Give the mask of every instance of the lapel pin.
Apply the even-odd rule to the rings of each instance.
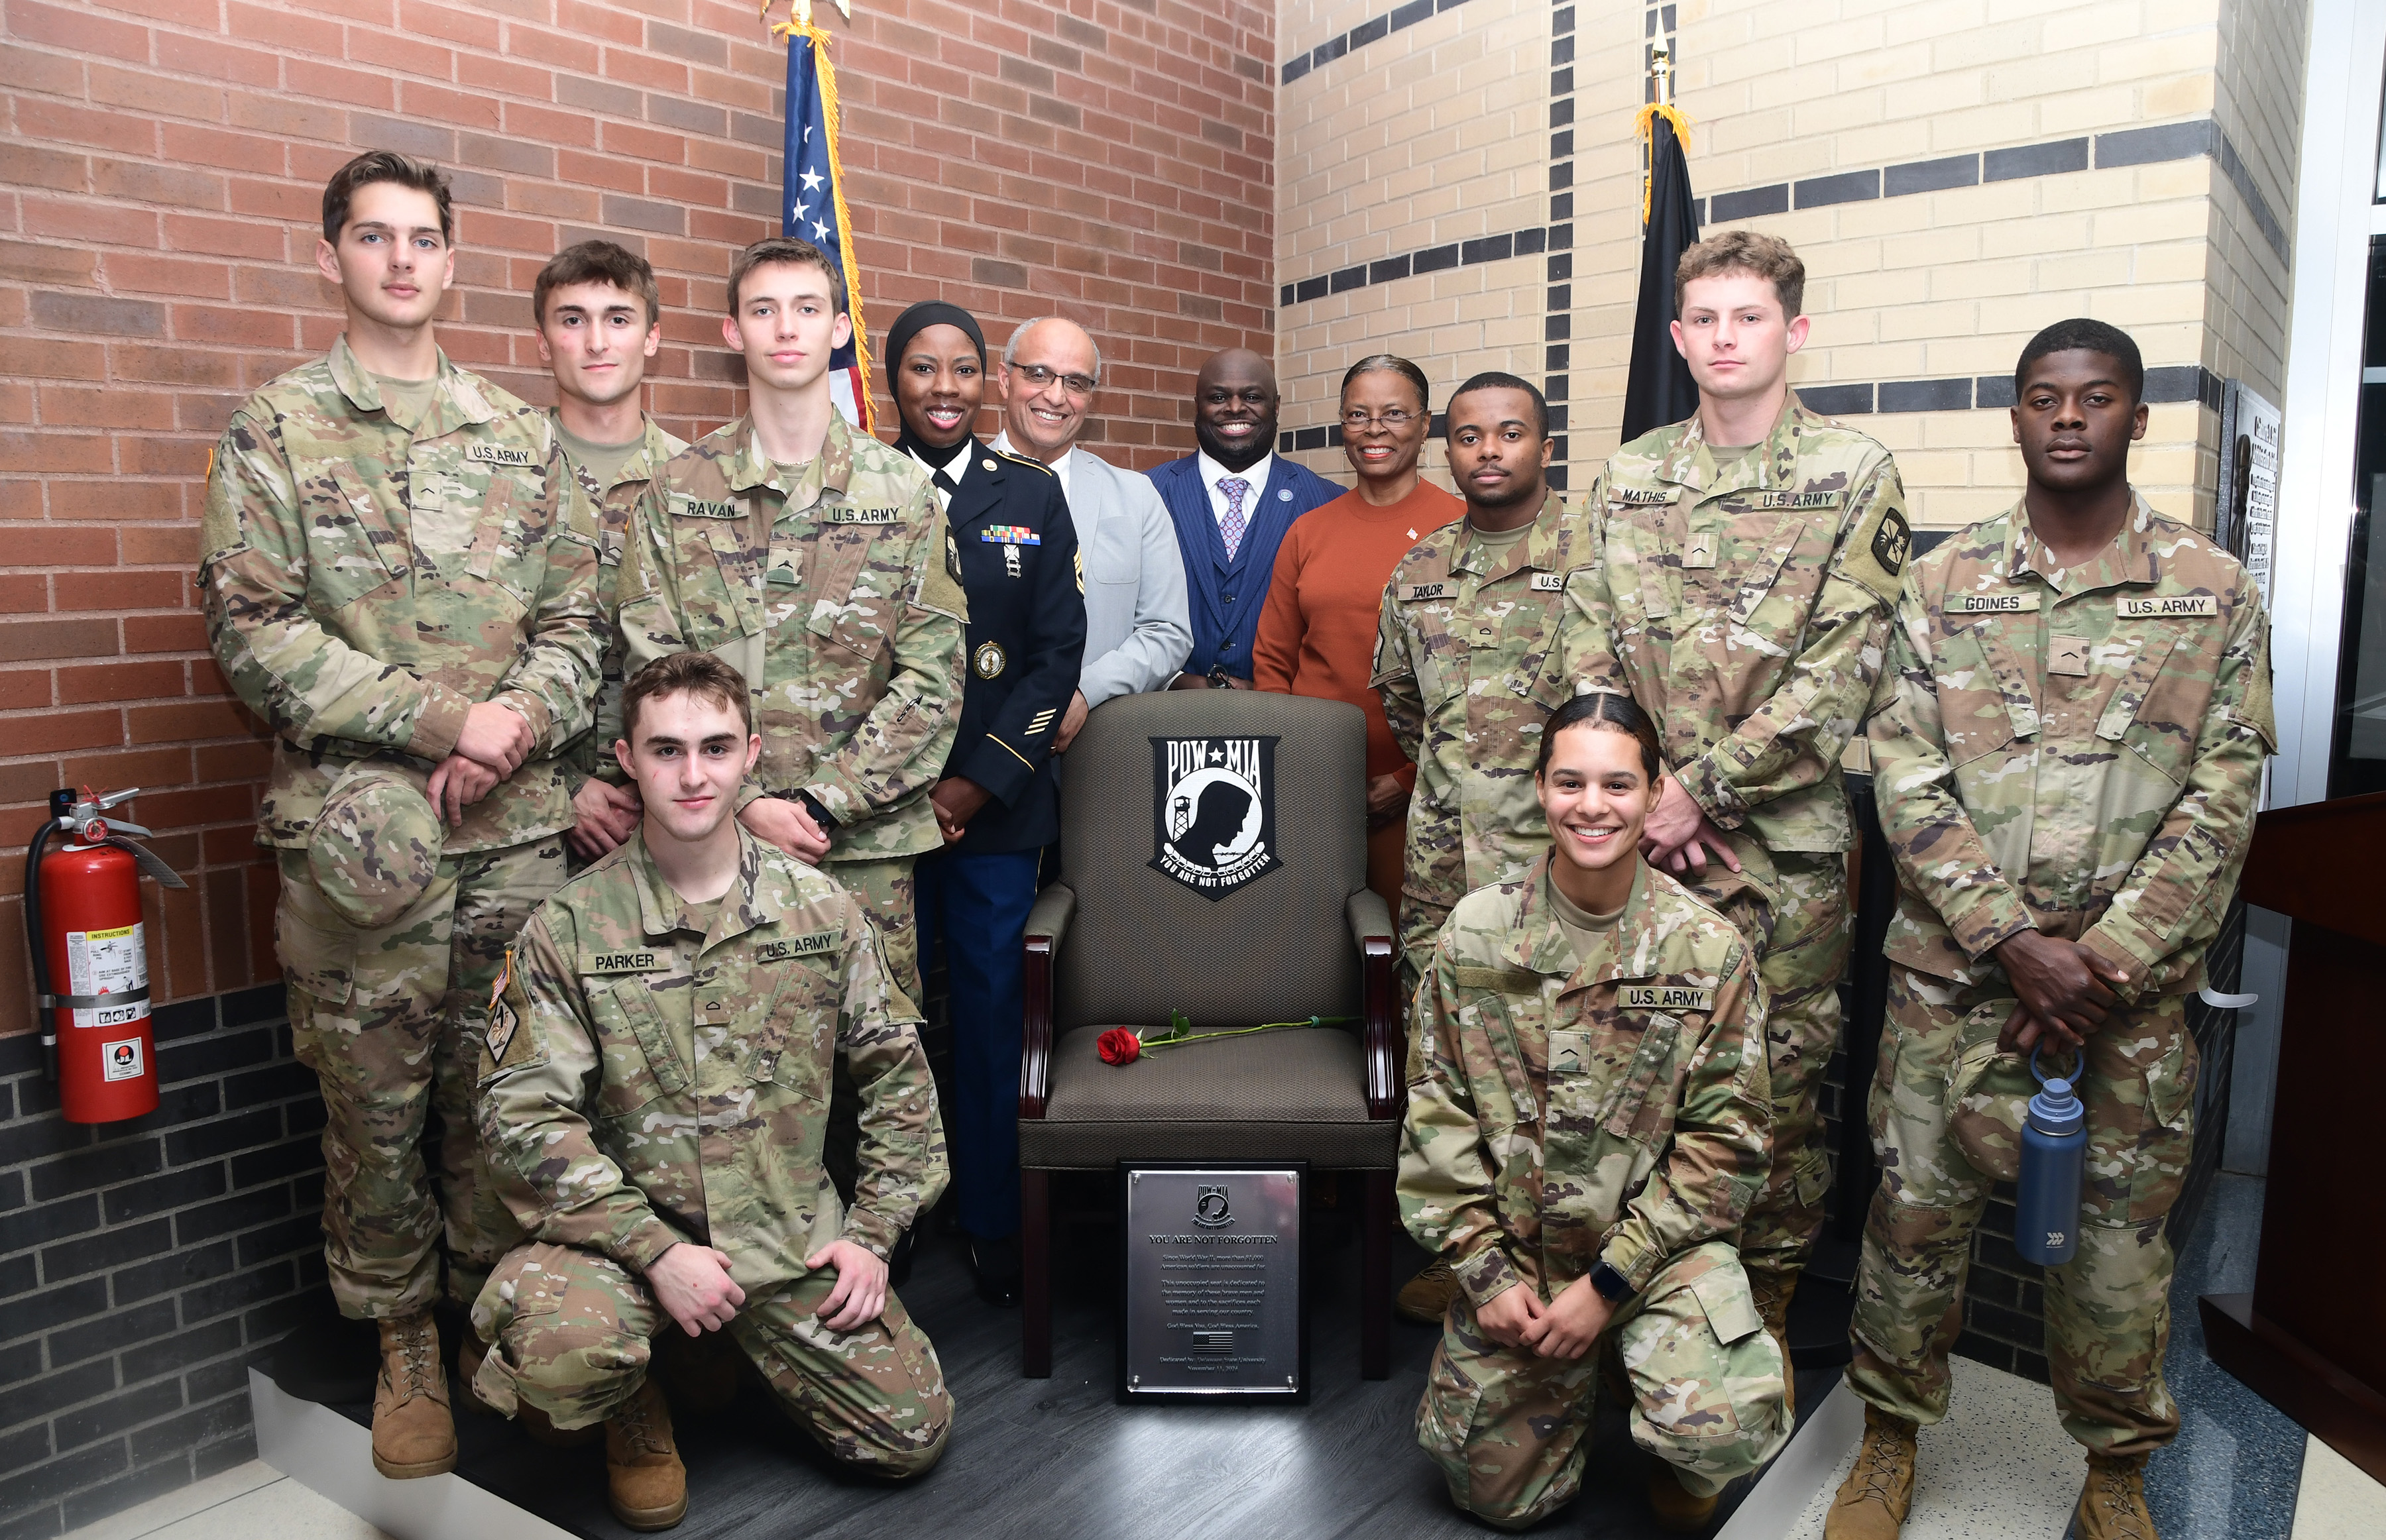
[[[1281,489],[1278,494],[1280,501],[1288,502],[1292,500],[1293,495],[1290,489]]]
[[[996,462],[993,458],[989,457],[982,460],[982,469],[986,471],[993,472],[998,469]]]

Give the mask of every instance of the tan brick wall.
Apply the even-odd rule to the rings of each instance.
[[[720,347],[716,316],[730,253],[776,227],[783,57],[743,0],[510,0],[473,6],[406,0],[121,0],[109,4],[6,0],[0,56],[0,1032],[30,1024],[18,901],[23,841],[52,785],[146,786],[137,813],[193,888],[153,902],[155,986],[162,999],[213,993],[271,978],[271,877],[249,840],[265,740],[208,659],[191,583],[203,473],[213,438],[245,393],[332,342],[337,301],[311,267],[321,180],[360,147],[393,147],[438,157],[456,171],[459,280],[440,334],[450,355],[537,401],[551,398],[526,324],[529,279],[559,244],[600,232],[643,248],[659,270],[668,315],[650,401],[677,432],[708,430],[738,410],[740,366]],[[1198,359],[1222,345],[1265,343],[1272,324],[1274,13],[1236,0],[869,0],[849,28],[822,6],[842,70],[848,169],[873,337],[909,300],[936,294],[974,307],[998,341],[1005,319],[1062,309],[1090,325],[1113,358],[1106,434],[1139,466],[1190,446],[1187,395]]]

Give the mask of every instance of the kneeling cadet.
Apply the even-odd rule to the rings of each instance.
[[[1445,1321],[1416,1427],[1460,1507],[1505,1528],[1528,1526],[1574,1497],[1585,1461],[1601,1334],[1617,1333],[1634,1440],[1655,1457],[1648,1492],[1661,1523],[1682,1532],[1704,1526],[1723,1485],[1770,1459],[1788,1439],[1783,1357],[1759,1317],[1736,1248],[1740,1226],[1769,1164],[1770,1087],[1763,1033],[1764,998],[1747,943],[1721,915],[1640,858],[1639,843],[1662,775],[1657,729],[1628,695],[1601,691],[1575,697],[1548,718],[1534,774],[1552,845],[1520,879],[1475,890],[1455,908],[1424,970],[1398,1186],[1401,1216],[1415,1238],[1451,1263],[1463,1292]]]
[[[481,1131],[493,1180],[530,1241],[505,1256],[473,1308],[473,1325],[489,1350],[474,1380],[479,1396],[547,1442],[603,1421],[611,1511],[634,1530],[667,1529],[684,1517],[688,1497],[664,1396],[647,1371],[658,1336],[723,1334],[771,1386],[787,1414],[837,1460],[887,1477],[924,1472],[941,1454],[952,1409],[935,1351],[887,1285],[886,1253],[948,1184],[947,1158],[933,1084],[910,1005],[895,987],[861,900],[747,830],[734,817],[740,783],[760,753],[745,679],[712,655],[680,652],[644,666],[624,688],[619,759],[643,798],[640,831],[545,902],[526,924],[495,998],[482,1070]],[[831,1075],[846,1071],[860,1094],[859,1174],[849,1208],[822,1170]],[[713,1377],[724,1402],[735,1379]]]

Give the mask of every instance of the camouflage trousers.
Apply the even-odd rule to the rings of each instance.
[[[1992,1045],[2015,999],[2002,974],[1968,987],[1895,967],[1871,1106],[1871,1129],[1884,1176],[1868,1215],[1858,1280],[1850,1384],[1870,1404],[1925,1424],[1941,1420],[1949,1403],[1948,1351],[1958,1333],[1972,1238],[1996,1176],[2006,1176],[2018,1149],[2019,1100],[2035,1085]],[[2072,1261],[2043,1273],[2045,1346],[2054,1396],[2066,1431],[2093,1452],[2125,1455],[2154,1450],[2176,1434],[2179,1413],[2162,1379],[2173,1256],[2164,1231],[2189,1164],[2197,1059],[2181,995],[2161,995],[2113,1014],[2089,1043],[2079,1086],[2089,1134],[2078,1248]],[[2041,1057],[2049,1073],[2057,1072],[2052,1053]]]
[[[874,924],[889,975],[913,1011],[923,1008],[918,943],[915,871],[918,858],[910,856],[884,859],[832,861],[819,868],[860,901]],[[828,1123],[823,1150],[823,1165],[842,1197],[850,1203],[858,1176],[860,1095],[840,1056],[833,1070]]]
[[[448,1266],[446,1297],[461,1307],[475,1297],[489,1269],[521,1234],[486,1176],[479,1149],[473,1097],[487,1007],[505,956],[529,915],[563,881],[565,867],[559,836],[523,845],[442,858],[422,895],[386,927],[360,931],[332,907],[309,873],[307,851],[281,850],[277,945],[285,978],[295,1056],[318,1074],[328,1116],[321,1139],[326,1166],[323,1226],[331,1287],[344,1315],[371,1319],[409,1314],[432,1305],[441,1293],[440,1241],[443,1228]],[[435,1114],[435,1175],[424,1152]]]
[[[1705,1496],[1761,1466],[1786,1444],[1784,1365],[1777,1348],[1763,1329],[1736,1253],[1728,1243],[1712,1242],[1674,1257],[1611,1321],[1633,1395],[1627,1419],[1634,1442],[1675,1469],[1685,1489]],[[1462,1293],[1450,1307],[1416,1417],[1417,1440],[1442,1470],[1454,1503],[1500,1527],[1523,1529],[1571,1500],[1578,1490],[1593,1414],[1599,1348],[1569,1361],[1501,1345],[1480,1333],[1471,1305]]]
[[[1777,900],[1768,908],[1745,888],[1719,908],[1760,953],[1757,971],[1766,997],[1764,1025],[1773,1102],[1772,1164],[1743,1224],[1739,1252],[1749,1269],[1792,1273],[1802,1268],[1821,1228],[1830,1175],[1818,1104],[1823,1076],[1839,1040],[1841,1013],[1838,987],[1846,970],[1852,941],[1846,857],[1843,853],[1774,852]]]
[[[1425,1075],[1415,1026],[1415,998],[1426,966],[1430,963],[1438,935],[1455,906],[1420,895],[1413,888],[1404,889],[1396,917],[1400,949],[1396,967],[1396,987],[1401,1010],[1406,1045],[1405,1084],[1413,1084]]]
[[[787,1414],[836,1461],[881,1475],[901,1479],[928,1471],[942,1454],[954,1410],[935,1350],[891,1290],[880,1319],[848,1334],[824,1329],[814,1313],[835,1283],[835,1271],[821,1270],[774,1289],[755,1291],[725,1331],[738,1351],[761,1373]],[[599,1422],[634,1395],[645,1377],[658,1333],[682,1331],[656,1303],[647,1284],[612,1259],[584,1248],[534,1243],[507,1253],[472,1308],[474,1329],[490,1347],[473,1384],[482,1400],[509,1415],[526,1403],[565,1430]]]

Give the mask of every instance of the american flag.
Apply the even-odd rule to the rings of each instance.
[[[827,53],[827,36],[804,17],[801,25],[785,27],[788,48],[782,234],[812,242],[836,263],[846,282],[853,338],[832,356],[831,377],[832,400],[849,423],[865,432],[873,431],[864,307],[840,181],[835,75]]]

